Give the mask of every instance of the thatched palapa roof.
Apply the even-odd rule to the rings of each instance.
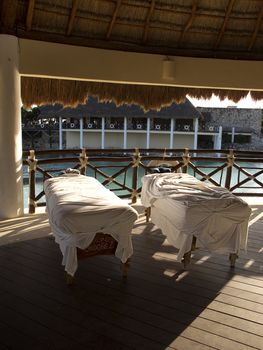
[[[117,0],[2,0],[0,4],[0,33],[13,34],[21,38],[107,49],[176,56],[222,58],[226,59],[263,60],[263,34],[262,29],[263,7],[262,0]]]
[[[184,103],[179,104],[173,103],[169,106],[161,108],[160,111],[152,110],[145,112],[139,105],[130,105],[124,104],[118,107],[112,102],[99,103],[97,99],[93,98],[89,98],[86,104],[80,104],[75,108],[69,107],[65,107],[62,105],[57,104],[53,105],[46,105],[39,107],[40,111],[39,118],[47,118],[58,117],[67,118],[96,117],[125,117],[123,116],[129,117],[144,118],[148,117],[153,118],[171,118],[190,119],[202,117],[202,115],[187,98]]]
[[[232,90],[199,89],[164,86],[142,85],[105,83],[82,81],[67,80],[42,78],[22,77],[21,82],[21,86],[22,102],[25,107],[29,107],[33,104],[39,105],[60,103],[66,106],[74,106],[85,103],[89,96],[97,97],[100,102],[113,102],[118,106],[124,104],[138,104],[146,111],[153,109],[159,110],[163,107],[168,106],[173,102],[180,103],[184,102],[187,95],[199,98],[211,98],[213,93],[223,99],[227,97],[237,102],[242,98],[247,96],[248,91]],[[252,98],[257,99],[263,98],[263,92],[256,91],[251,93]]]
[[[105,49],[175,56],[198,57],[202,58],[242,60],[263,60],[263,4],[262,0],[124,0],[2,0],[0,4],[0,33],[13,35],[22,38]],[[179,102],[184,99],[186,94],[199,98],[208,98],[214,93],[222,99],[226,96],[235,101],[247,95],[247,91],[188,89],[172,87],[131,86],[69,81],[38,81],[39,87],[33,90],[37,86],[35,78],[23,78],[23,86],[22,90],[24,105],[59,102],[69,105],[75,105],[85,101],[88,95],[97,96],[102,100],[113,101],[118,104],[124,102],[141,104],[145,109],[154,108],[159,108],[175,101]],[[255,100],[263,98],[262,91],[256,91],[251,94]],[[49,89],[43,90],[46,85]]]

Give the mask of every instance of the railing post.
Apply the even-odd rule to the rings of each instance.
[[[188,168],[188,164],[190,161],[189,149],[187,148],[186,147],[184,153],[182,157],[183,159],[183,163],[184,165],[182,167],[182,171],[183,173],[187,173]]]
[[[230,148],[229,153],[227,156],[227,161],[228,165],[227,166],[226,177],[225,184],[225,188],[230,189],[231,185],[232,172],[232,168],[235,161],[235,158],[233,149],[231,149]]]
[[[30,155],[29,155],[27,160],[28,164],[29,180],[29,213],[31,214],[35,213],[36,204],[35,197],[35,184],[36,186],[35,176],[37,165],[37,160],[35,157],[35,152],[34,150],[30,150]]]
[[[87,149],[83,148],[81,153],[80,154],[79,158],[80,166],[80,174],[85,175],[86,175],[86,169],[88,162],[88,157],[86,155],[86,150]]]
[[[131,194],[132,203],[136,203],[137,201],[138,194],[137,189],[138,175],[138,171],[140,163],[141,156],[138,148],[136,148],[133,157],[133,166],[132,185],[132,196]]]

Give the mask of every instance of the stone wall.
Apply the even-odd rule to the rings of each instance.
[[[262,109],[249,109],[227,108],[215,108],[197,107],[197,109],[207,117],[206,113],[209,113],[210,117],[206,122],[207,125],[222,126],[223,130],[230,130],[233,126],[237,129],[241,129],[249,131],[251,134],[251,143],[240,144],[236,143],[232,144],[222,144],[222,148],[227,148],[232,147],[236,149],[251,150],[262,150],[263,146],[263,137],[261,131]]]

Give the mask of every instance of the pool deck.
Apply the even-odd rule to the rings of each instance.
[[[183,270],[181,264],[176,261],[176,249],[167,242],[161,232],[151,223],[146,224],[144,215],[141,214],[133,229],[134,252],[127,281],[122,281],[119,261],[114,257],[95,257],[80,262],[76,277],[76,284],[69,288],[65,283],[60,251],[52,236],[46,215],[43,211],[33,215],[25,215],[19,218],[0,221],[0,349],[48,349],[129,350],[157,350],[172,349],[183,350],[208,349],[237,350],[263,349],[263,198],[243,198],[250,204],[252,211],[249,228],[248,251],[241,253],[234,269],[230,269],[227,255],[210,254],[201,249],[194,252],[191,264],[187,270]]]

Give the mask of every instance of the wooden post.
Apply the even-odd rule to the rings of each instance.
[[[230,189],[231,185],[232,171],[232,167],[234,163],[235,159],[234,152],[232,148],[231,150],[230,148],[229,153],[227,156],[227,162],[228,162],[226,174],[225,187],[228,189]]]
[[[182,167],[182,171],[183,173],[187,173],[188,168],[188,164],[190,161],[189,150],[190,149],[186,148],[185,149],[183,156],[182,155],[184,165]]]
[[[29,178],[29,213],[31,214],[35,213],[36,202],[35,201],[35,184],[36,186],[35,176],[37,165],[37,160],[35,157],[35,152],[34,150],[30,150],[30,154],[27,160],[28,164]]]
[[[82,175],[86,175],[86,169],[88,161],[88,159],[86,155],[86,150],[87,149],[83,148],[81,153],[79,157],[80,165],[80,172]]]
[[[136,148],[135,151],[133,158],[133,168],[132,185],[132,193],[131,197],[132,199],[132,203],[136,203],[137,201],[137,197],[138,195],[137,190],[138,174],[138,170],[140,162],[141,157],[138,148]]]

